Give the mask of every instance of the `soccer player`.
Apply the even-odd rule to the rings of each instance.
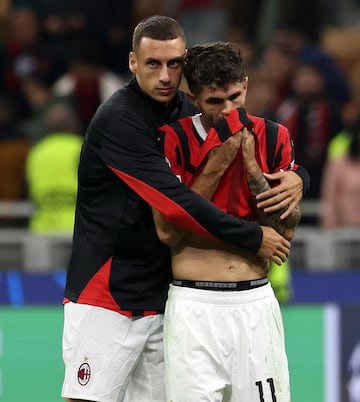
[[[149,203],[157,208],[170,222],[187,230],[243,248],[275,261],[285,260],[289,252],[290,243],[272,228],[249,222],[225,213],[178,181],[166,163],[160,150],[157,129],[162,125],[193,113],[195,108],[183,92],[178,92],[185,52],[185,37],[182,29],[175,20],[162,16],[153,16],[138,23],[133,34],[132,51],[129,56],[129,68],[134,75],[133,79],[100,106],[89,125],[82,147],[78,175],[78,190],[72,252],[68,268],[64,304],[63,354],[65,365],[65,377],[61,394],[68,402],[76,400],[109,402],[122,401],[126,392],[126,402],[164,401],[162,331],[163,313],[171,276],[169,249],[157,237]],[[302,192],[303,182],[299,176],[287,178]],[[281,193],[273,196],[273,204],[281,204],[285,197]]]
[[[168,400],[175,402],[186,401],[269,401],[290,402],[289,379],[282,321],[279,305],[267,277],[269,260],[252,252],[182,231],[171,226],[154,209],[154,216],[159,237],[171,247],[174,282],[170,288],[165,313],[164,329],[165,379]],[[284,211],[268,214],[256,207],[256,196],[270,187],[263,174],[296,169],[293,146],[288,130],[283,126],[256,116],[247,116],[244,108],[248,83],[240,50],[236,44],[217,42],[196,46],[188,50],[184,66],[184,71],[194,104],[201,110],[201,114],[184,118],[162,127],[165,156],[175,175],[194,190],[210,199],[221,209],[236,216],[273,226],[289,240],[293,238],[295,227],[300,219],[300,211],[297,206],[284,220],[280,218]],[[229,136],[233,138],[234,147],[229,148],[227,143],[220,145]]]

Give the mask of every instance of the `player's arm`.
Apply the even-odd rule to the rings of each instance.
[[[279,258],[285,260],[291,246],[290,242],[274,230],[265,230],[259,224],[247,221],[225,213],[204,198],[197,194],[177,179],[166,164],[163,155],[155,141],[154,134],[149,132],[150,122],[146,123],[144,119],[134,120],[126,113],[115,115],[114,120],[107,121],[107,129],[101,133],[101,151],[100,156],[115,176],[121,179],[130,189],[134,191],[146,202],[160,211],[169,222],[186,230],[211,239],[223,241],[236,247],[249,250],[264,258],[269,258],[277,262]],[[150,113],[147,117],[152,122],[153,117]]]
[[[257,202],[257,207],[263,209],[265,213],[270,213],[282,210],[281,220],[287,218],[292,211],[296,208],[303,197],[304,191],[304,183],[310,181],[308,171],[304,168],[300,166],[295,170],[290,170],[277,172],[272,174],[264,173],[265,178],[269,181],[280,182],[278,186],[270,188],[257,196],[256,198]]]
[[[190,187],[193,191],[207,199],[211,200],[216,190],[223,175],[229,166],[233,161],[239,149],[241,142],[241,132],[227,139],[221,146],[213,148],[210,152],[207,160],[203,168],[199,174],[192,182]],[[161,241],[171,247],[176,246],[181,240],[182,242],[188,233],[176,226],[170,224],[161,214],[158,210],[152,208],[155,225],[158,236]],[[175,174],[181,177],[180,167],[171,157],[168,152],[167,158]]]
[[[284,169],[276,169],[279,170],[271,174],[263,173],[268,182],[278,183],[278,185],[274,186],[260,194],[256,197],[257,201],[257,207],[263,209],[265,213],[270,213],[286,209],[280,217],[282,219],[288,217],[300,202],[304,194],[310,185],[310,177],[308,171],[303,167],[294,163],[294,145],[289,132],[283,125],[278,125],[278,133],[281,139],[283,147],[282,153],[288,157],[289,165],[284,165]]]
[[[242,132],[242,150],[244,163],[244,167],[246,172],[250,192],[255,204],[257,195],[263,193],[271,188],[256,160],[255,155],[255,137],[246,127]],[[301,217],[301,213],[298,205],[297,204],[284,220],[280,218],[287,211],[287,206],[270,213],[265,212],[261,208],[257,208],[257,215],[261,224],[271,226],[279,233],[289,240],[293,239],[295,232],[295,227],[299,222]],[[283,173],[287,174],[288,172]]]
[[[293,210],[299,203],[302,198],[304,193],[310,187],[310,178],[309,174],[305,168],[294,163],[290,168],[286,165],[285,173],[278,170],[275,174],[265,174],[266,179],[270,182],[279,182],[280,184],[267,190],[257,196],[258,206],[256,207],[264,209],[264,212],[274,212],[286,208],[285,212],[281,215],[281,219],[288,217]],[[244,126],[250,128],[252,124],[252,120],[248,117],[244,108],[233,109],[227,116],[222,119],[214,126],[214,130],[222,134],[218,137],[225,139]],[[287,136],[286,146],[287,146],[286,152],[294,152],[292,141],[288,130],[281,126],[281,136]]]

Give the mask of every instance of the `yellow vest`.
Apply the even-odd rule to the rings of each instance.
[[[332,139],[329,143],[327,149],[327,158],[330,159],[336,158],[345,155],[350,145],[351,139],[351,138],[350,134],[346,131],[342,131],[334,137]]]
[[[271,284],[275,294],[280,304],[286,304],[290,302],[292,297],[291,275],[290,264],[289,260],[287,260],[280,266],[279,266],[272,262],[270,262],[270,270],[269,268],[268,278]]]
[[[30,151],[27,159],[26,168],[26,173],[30,199],[34,204],[35,210],[30,220],[30,230],[35,233],[43,234],[50,233],[71,233],[73,229],[77,190],[77,171],[79,160],[81,146],[83,141],[82,137],[73,134],[65,133],[54,133],[45,137],[33,146]]]

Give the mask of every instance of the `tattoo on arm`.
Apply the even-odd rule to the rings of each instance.
[[[257,164],[256,172],[255,170],[252,175],[247,174],[248,183],[253,202],[255,206],[258,216],[260,224],[261,224],[273,227],[276,231],[285,237],[293,237],[295,228],[299,221],[301,216],[300,211],[298,207],[293,211],[289,217],[283,220],[280,219],[280,216],[285,212],[287,208],[283,208],[275,212],[271,213],[264,213],[262,209],[256,208],[256,196],[261,193],[271,188],[269,184],[263,175],[261,170]]]

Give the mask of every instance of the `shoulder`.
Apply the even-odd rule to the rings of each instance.
[[[101,104],[96,113],[94,119],[95,121],[99,121],[106,125],[110,125],[116,123],[116,122],[130,124],[134,126],[141,126],[146,121],[151,119],[151,113],[150,109],[143,98],[127,84],[116,91],[105,101]]]
[[[261,129],[266,130],[266,131],[268,135],[275,134],[284,135],[288,136],[289,135],[289,131],[287,127],[283,124],[273,120],[266,118],[259,117],[255,116],[251,116],[251,121],[252,119],[254,123],[254,127]]]
[[[181,118],[173,122],[165,124],[159,128],[163,131],[173,131],[177,132],[185,127],[187,127],[192,126],[193,122],[192,118],[194,117],[192,116],[188,116]]]
[[[272,120],[256,116],[251,115],[247,115],[253,123],[254,124],[253,128],[255,133],[258,134],[263,134],[267,136],[277,136],[281,133],[283,133],[287,132],[287,128],[283,125],[279,123]]]

